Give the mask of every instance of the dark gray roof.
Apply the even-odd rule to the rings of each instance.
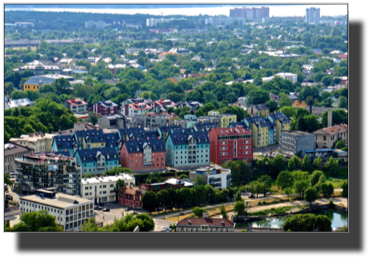
[[[33,151],[34,150],[17,144],[13,143],[10,142],[10,143],[5,144],[4,155],[4,157],[6,157],[14,155],[21,153],[25,153]]]
[[[77,150],[74,154],[74,156],[78,155],[82,163],[91,162],[95,162],[97,157],[101,154],[105,156],[105,161],[119,161],[119,157],[118,152],[117,152],[115,147],[108,147],[104,148],[99,148],[85,149],[81,149]]]
[[[191,137],[194,137],[198,145],[199,144],[209,144],[210,142],[207,131],[195,131],[191,129],[187,129],[186,131],[185,129],[181,131],[174,131],[169,133],[169,135],[174,145],[188,144],[188,140],[189,141]]]
[[[47,84],[51,84],[57,79],[53,78],[38,76],[34,76],[30,78],[23,84],[33,84],[37,85],[41,81],[43,85]]]
[[[126,141],[124,142],[126,146],[128,152],[131,153],[142,152],[144,147],[148,145],[152,148],[152,152],[158,152],[162,151],[162,152],[166,151],[165,145],[162,139],[157,137],[151,138],[147,137],[145,138],[140,138],[133,140]]]
[[[76,139],[74,134],[71,134],[67,135],[59,135],[54,137],[52,145],[55,143],[57,144],[57,148],[60,149],[73,149],[76,143]]]

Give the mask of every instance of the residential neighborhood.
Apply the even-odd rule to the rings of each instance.
[[[324,7],[302,7],[302,15],[277,16],[272,5],[248,5],[244,7],[224,7],[227,14],[165,15],[135,13],[93,13],[13,10],[5,11],[4,105],[5,231],[82,232],[184,232],[224,233],[237,232],[348,232],[348,37],[347,14],[324,15]],[[43,218],[39,227],[28,224],[32,218]]]

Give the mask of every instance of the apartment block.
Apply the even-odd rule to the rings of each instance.
[[[197,175],[201,176],[204,180],[205,183],[210,185],[214,188],[224,189],[229,187],[232,186],[232,177],[231,170],[229,169],[221,168],[220,166],[216,167],[215,167],[207,166],[209,167],[204,167],[196,169],[195,171],[191,171],[189,174],[189,179],[194,181]]]
[[[280,135],[280,153],[284,154],[290,157],[294,156],[294,155],[298,154],[301,159],[306,155],[306,150],[316,150],[316,136],[313,134],[300,131],[282,131]]]
[[[56,135],[57,134],[52,134],[40,132],[36,132],[34,133],[30,133],[25,135],[21,135],[20,138],[11,138],[9,142],[14,143],[31,149],[36,153],[45,151],[49,151],[53,150],[51,145],[53,140]]]

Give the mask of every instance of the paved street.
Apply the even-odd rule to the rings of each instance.
[[[155,224],[155,228],[154,230],[155,232],[159,232],[165,227],[169,227],[169,225],[175,223],[175,222],[166,221],[158,219],[154,219]]]

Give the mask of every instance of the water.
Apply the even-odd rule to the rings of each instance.
[[[110,7],[94,8],[93,5],[85,7],[87,5],[81,5],[77,7],[74,5],[54,5],[54,7],[38,7],[38,5],[31,7],[26,4],[25,8],[21,5],[14,6],[10,5],[5,5],[5,12],[15,10],[44,11],[57,12],[61,12],[65,11],[70,12],[81,12],[119,14],[138,14],[161,15],[168,16],[173,15],[198,16],[199,14],[212,16],[221,15],[229,16],[229,11],[231,8],[247,6],[265,6],[270,7],[270,16],[305,16],[306,8],[313,7],[319,7],[321,16],[347,15],[347,5],[244,5],[240,6],[222,5],[216,5],[213,7],[209,7],[211,5],[195,7],[183,6],[179,5],[175,7],[162,5],[154,5],[152,9],[152,5],[148,5],[144,8],[140,6],[133,5],[133,8],[128,8],[128,6],[124,6],[120,9]]]
[[[341,227],[344,225],[348,225],[347,219],[348,221],[348,213],[346,212],[331,210],[325,210],[323,211],[319,211],[312,214],[319,215],[325,215],[329,217],[332,221],[332,225],[331,226],[333,230],[336,228]],[[274,217],[250,223],[253,225],[248,224],[249,227],[257,227],[268,228],[270,224],[271,229],[272,228],[282,228],[284,222],[287,217],[288,216],[284,216],[280,217]]]

